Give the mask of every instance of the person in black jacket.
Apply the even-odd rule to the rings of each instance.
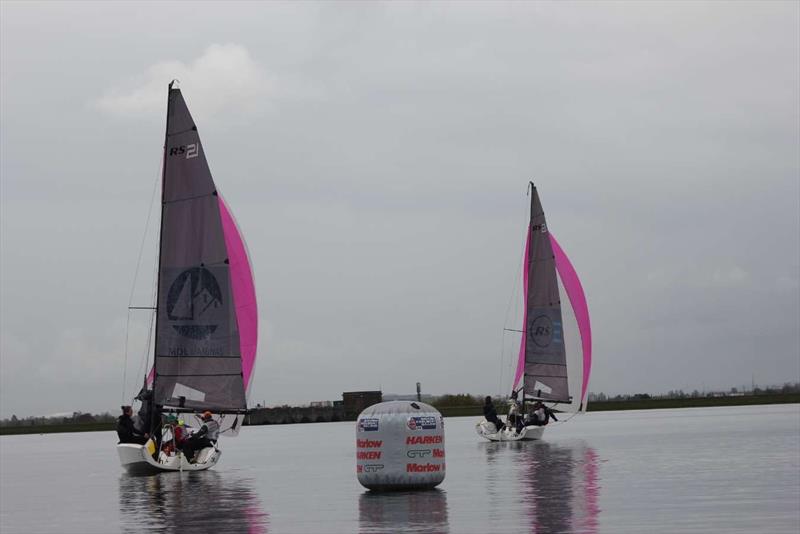
[[[504,428],[504,423],[500,420],[498,416],[495,408],[492,402],[491,396],[485,396],[485,402],[483,408],[484,417],[488,421],[495,424],[498,432]]]
[[[146,443],[149,437],[147,433],[142,434],[135,426],[131,416],[132,416],[132,410],[131,406],[122,406],[122,415],[119,416],[116,429],[119,437],[119,443],[131,443],[142,444]]]

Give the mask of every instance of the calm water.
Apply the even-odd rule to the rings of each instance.
[[[129,477],[119,466],[112,432],[0,437],[0,531],[41,533],[176,532],[370,533],[393,532],[467,533],[504,532],[669,532],[800,532],[800,405],[773,406],[591,413],[561,425],[548,427],[542,442],[496,444],[480,441],[472,428],[478,417],[446,419],[447,478],[437,491],[376,495],[365,491],[355,480],[355,423],[339,423],[246,427],[238,438],[224,440],[222,462],[213,470],[202,473],[171,473],[147,477]]]

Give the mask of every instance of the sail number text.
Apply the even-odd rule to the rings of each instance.
[[[181,155],[185,154],[185,159],[189,159],[197,157],[199,154],[199,144],[195,143],[179,146],[170,148],[169,152],[169,156]]]

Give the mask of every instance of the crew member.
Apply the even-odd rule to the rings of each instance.
[[[507,418],[507,423],[509,427],[515,429],[517,433],[521,432],[524,427],[523,414],[521,413],[520,404],[517,399],[517,391],[512,391],[509,402],[509,410]]]
[[[532,408],[532,413],[530,416],[530,424],[537,426],[542,426],[547,425],[550,419],[558,421],[553,410],[544,405],[541,401],[537,401]]]
[[[491,396],[485,396],[485,402],[483,408],[483,413],[486,420],[494,424],[498,432],[504,428],[504,423],[499,419],[495,408],[492,402]]]
[[[117,425],[116,429],[119,437],[119,443],[133,443],[142,445],[146,443],[149,437],[147,433],[143,433],[135,427],[132,417],[132,409],[130,405],[121,406],[122,412],[117,421]]]
[[[183,447],[183,451],[186,457],[189,461],[193,460],[195,452],[207,447],[212,447],[216,442],[218,438],[220,427],[216,420],[214,420],[210,411],[205,411],[202,415],[203,424],[198,431],[187,439]]]

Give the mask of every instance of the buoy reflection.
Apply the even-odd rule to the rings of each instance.
[[[447,499],[445,491],[437,489],[423,491],[379,493],[371,492],[365,492],[359,496],[359,534],[372,534],[404,532],[409,533],[440,534],[449,533]]]

